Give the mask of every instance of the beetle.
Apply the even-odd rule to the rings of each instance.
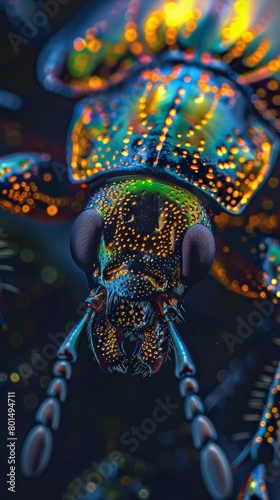
[[[88,276],[89,294],[85,302],[85,314],[58,350],[53,379],[47,391],[48,396],[36,413],[36,425],[27,436],[22,453],[22,470],[27,477],[43,473],[49,460],[52,446],[52,432],[59,426],[60,404],[66,398],[66,381],[71,375],[71,363],[77,359],[77,343],[85,328],[94,355],[103,371],[150,375],[159,372],[172,346],[176,356],[176,370],[195,447],[200,452],[201,474],[212,498],[226,498],[232,493],[231,467],[218,443],[214,425],[205,415],[195,376],[195,367],[175,325],[185,292],[209,272],[228,288],[249,297],[276,301],[279,294],[279,223],[275,213],[279,196],[276,190],[278,179],[270,176],[279,151],[280,116],[279,111],[279,13],[276,1],[207,1],[161,0],[152,4],[143,0],[112,2],[107,12],[92,13],[92,2],[88,3],[78,16],[50,40],[40,55],[37,70],[39,79],[45,89],[69,97],[84,97],[77,104],[69,129],[67,151],[69,183],[57,183],[52,168],[52,161],[47,154],[16,153],[1,159],[1,206],[19,215],[57,219],[62,213],[74,213],[75,193],[84,190],[87,205],[74,224],[71,236],[71,251],[75,262]],[[260,421],[261,429],[236,461],[235,466],[240,465],[250,453],[254,462],[263,439],[273,444],[275,438],[264,436],[270,424],[276,433],[279,416],[277,398],[277,369],[266,404],[276,412]],[[254,495],[253,483],[265,496],[263,467],[254,469],[241,493],[246,500]],[[264,207],[251,200],[267,180],[270,201]],[[126,337],[136,343],[132,355],[124,350]]]

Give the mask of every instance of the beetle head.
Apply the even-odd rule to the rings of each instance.
[[[96,287],[101,286],[106,296],[103,309],[89,326],[89,335],[92,347],[101,366],[106,370],[115,366],[128,366],[125,338],[137,341],[132,357],[134,367],[142,363],[152,372],[157,371],[167,355],[169,344],[169,339],[165,325],[160,315],[157,303],[159,296],[166,293],[176,306],[186,289],[198,281],[208,272],[214,258],[214,241],[205,212],[196,197],[189,193],[189,204],[186,203],[186,195],[182,199],[182,204],[174,192],[172,197],[169,192],[163,193],[156,189],[158,183],[154,183],[153,189],[135,192],[131,189],[118,196],[111,186],[98,193],[90,203],[90,207],[79,216],[74,225],[71,237],[71,249],[74,260],[87,274]],[[173,187],[173,191],[182,191]]]

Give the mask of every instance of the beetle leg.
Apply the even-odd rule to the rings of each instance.
[[[37,68],[37,76],[45,89],[69,97],[74,97],[106,89],[108,85],[107,79],[104,75],[104,66],[108,72],[108,54],[113,53],[115,62],[114,69],[128,54],[132,59],[136,59],[129,49],[129,44],[123,37],[125,27],[127,2],[121,4],[115,9],[108,13],[104,8],[96,12],[92,7],[92,3],[88,2],[74,18],[54,36],[50,40],[43,49],[39,57]],[[115,42],[123,39],[123,51],[119,52],[114,47]],[[123,80],[128,71],[123,70],[118,73],[118,81]],[[86,67],[80,68],[81,55],[86,63]],[[83,39],[82,45],[78,43]],[[93,42],[88,45],[88,41]],[[95,78],[90,78],[95,74]]]
[[[45,221],[61,221],[72,220],[84,207],[87,201],[88,186],[84,185],[74,185],[68,181],[67,172],[67,167],[51,159],[48,154],[17,153],[0,158],[0,207],[7,210],[16,215],[36,218]]]
[[[72,363],[77,360],[77,348],[80,337],[82,332],[84,328],[88,323],[94,319],[95,315],[95,310],[99,307],[99,302],[103,302],[104,293],[101,292],[96,294],[92,293],[86,300],[85,304],[87,308],[85,313],[81,319],[70,332],[67,337],[58,350],[57,355],[58,359],[66,359]]]
[[[206,487],[210,495],[215,499],[224,499],[229,497],[231,493],[233,483],[231,469],[228,461],[223,451],[215,441],[217,440],[217,433],[213,424],[209,418],[204,415],[204,406],[201,399],[197,393],[199,388],[196,379],[193,377],[195,373],[195,368],[188,351],[177,331],[174,322],[176,311],[170,304],[167,296],[162,296],[159,302],[159,306],[166,323],[174,345],[176,364],[175,375],[180,381],[180,393],[185,399],[185,412],[186,418],[191,424],[191,431],[194,447],[200,451],[200,464],[202,476]]]
[[[258,428],[252,439],[245,447],[235,460],[233,464],[234,469],[238,468],[250,459],[254,462],[260,460],[266,463],[269,472],[273,474],[273,470],[269,470],[273,461],[277,462],[279,467],[280,459],[280,441],[279,437],[280,419],[280,362],[276,369],[273,380],[268,391],[268,396],[261,415]],[[271,452],[273,452],[273,457],[271,457]]]
[[[253,498],[257,498],[260,500],[269,500],[268,492],[267,491],[265,479],[266,477],[266,472],[265,468],[263,464],[258,464],[250,473],[244,482],[242,486],[239,494],[237,500],[249,500]]]
[[[36,424],[28,433],[24,442],[21,454],[21,468],[23,475],[30,478],[39,476],[44,472],[49,462],[52,450],[52,445],[53,441],[52,432],[58,429],[60,420],[60,403],[65,402],[67,389],[66,380],[70,380],[72,369],[70,363],[74,363],[77,358],[77,343],[84,328],[99,309],[103,307],[105,295],[100,287],[96,292],[92,291],[85,303],[86,307],[86,311],[83,317],[72,330],[59,349],[57,353],[58,360],[55,364],[53,370],[54,377],[49,384],[47,391],[47,397],[40,405],[35,416]]]

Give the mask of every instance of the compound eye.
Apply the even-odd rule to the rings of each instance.
[[[202,224],[196,224],[190,227],[185,233],[182,244],[182,257],[181,276],[182,280],[187,286],[191,286],[198,282],[207,274],[211,267],[215,256],[215,241],[212,233],[210,229]]]
[[[103,226],[103,222],[99,213],[94,209],[89,209],[80,214],[73,226],[70,241],[70,248],[73,259],[78,266],[86,272],[90,272],[93,263],[96,261],[98,248],[99,247]]]

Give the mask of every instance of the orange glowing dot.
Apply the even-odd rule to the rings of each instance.
[[[129,42],[134,42],[136,40],[137,36],[137,32],[134,28],[130,28],[125,31],[125,39]]]
[[[92,40],[88,43],[88,49],[92,52],[97,52],[101,49],[102,45],[101,41],[96,39]]]
[[[114,50],[116,54],[120,54],[124,53],[126,48],[125,44],[120,42],[115,45]]]
[[[137,54],[141,53],[143,49],[142,45],[140,43],[136,42],[135,42],[131,45],[131,49],[132,53]]]
[[[76,51],[80,51],[84,49],[86,45],[86,43],[84,39],[80,38],[76,38],[74,41],[74,47]]]
[[[52,178],[51,174],[49,173],[45,173],[43,177],[44,181],[49,182]]]
[[[51,205],[47,207],[47,211],[48,215],[53,216],[57,214],[58,210],[57,206],[53,205]]]

